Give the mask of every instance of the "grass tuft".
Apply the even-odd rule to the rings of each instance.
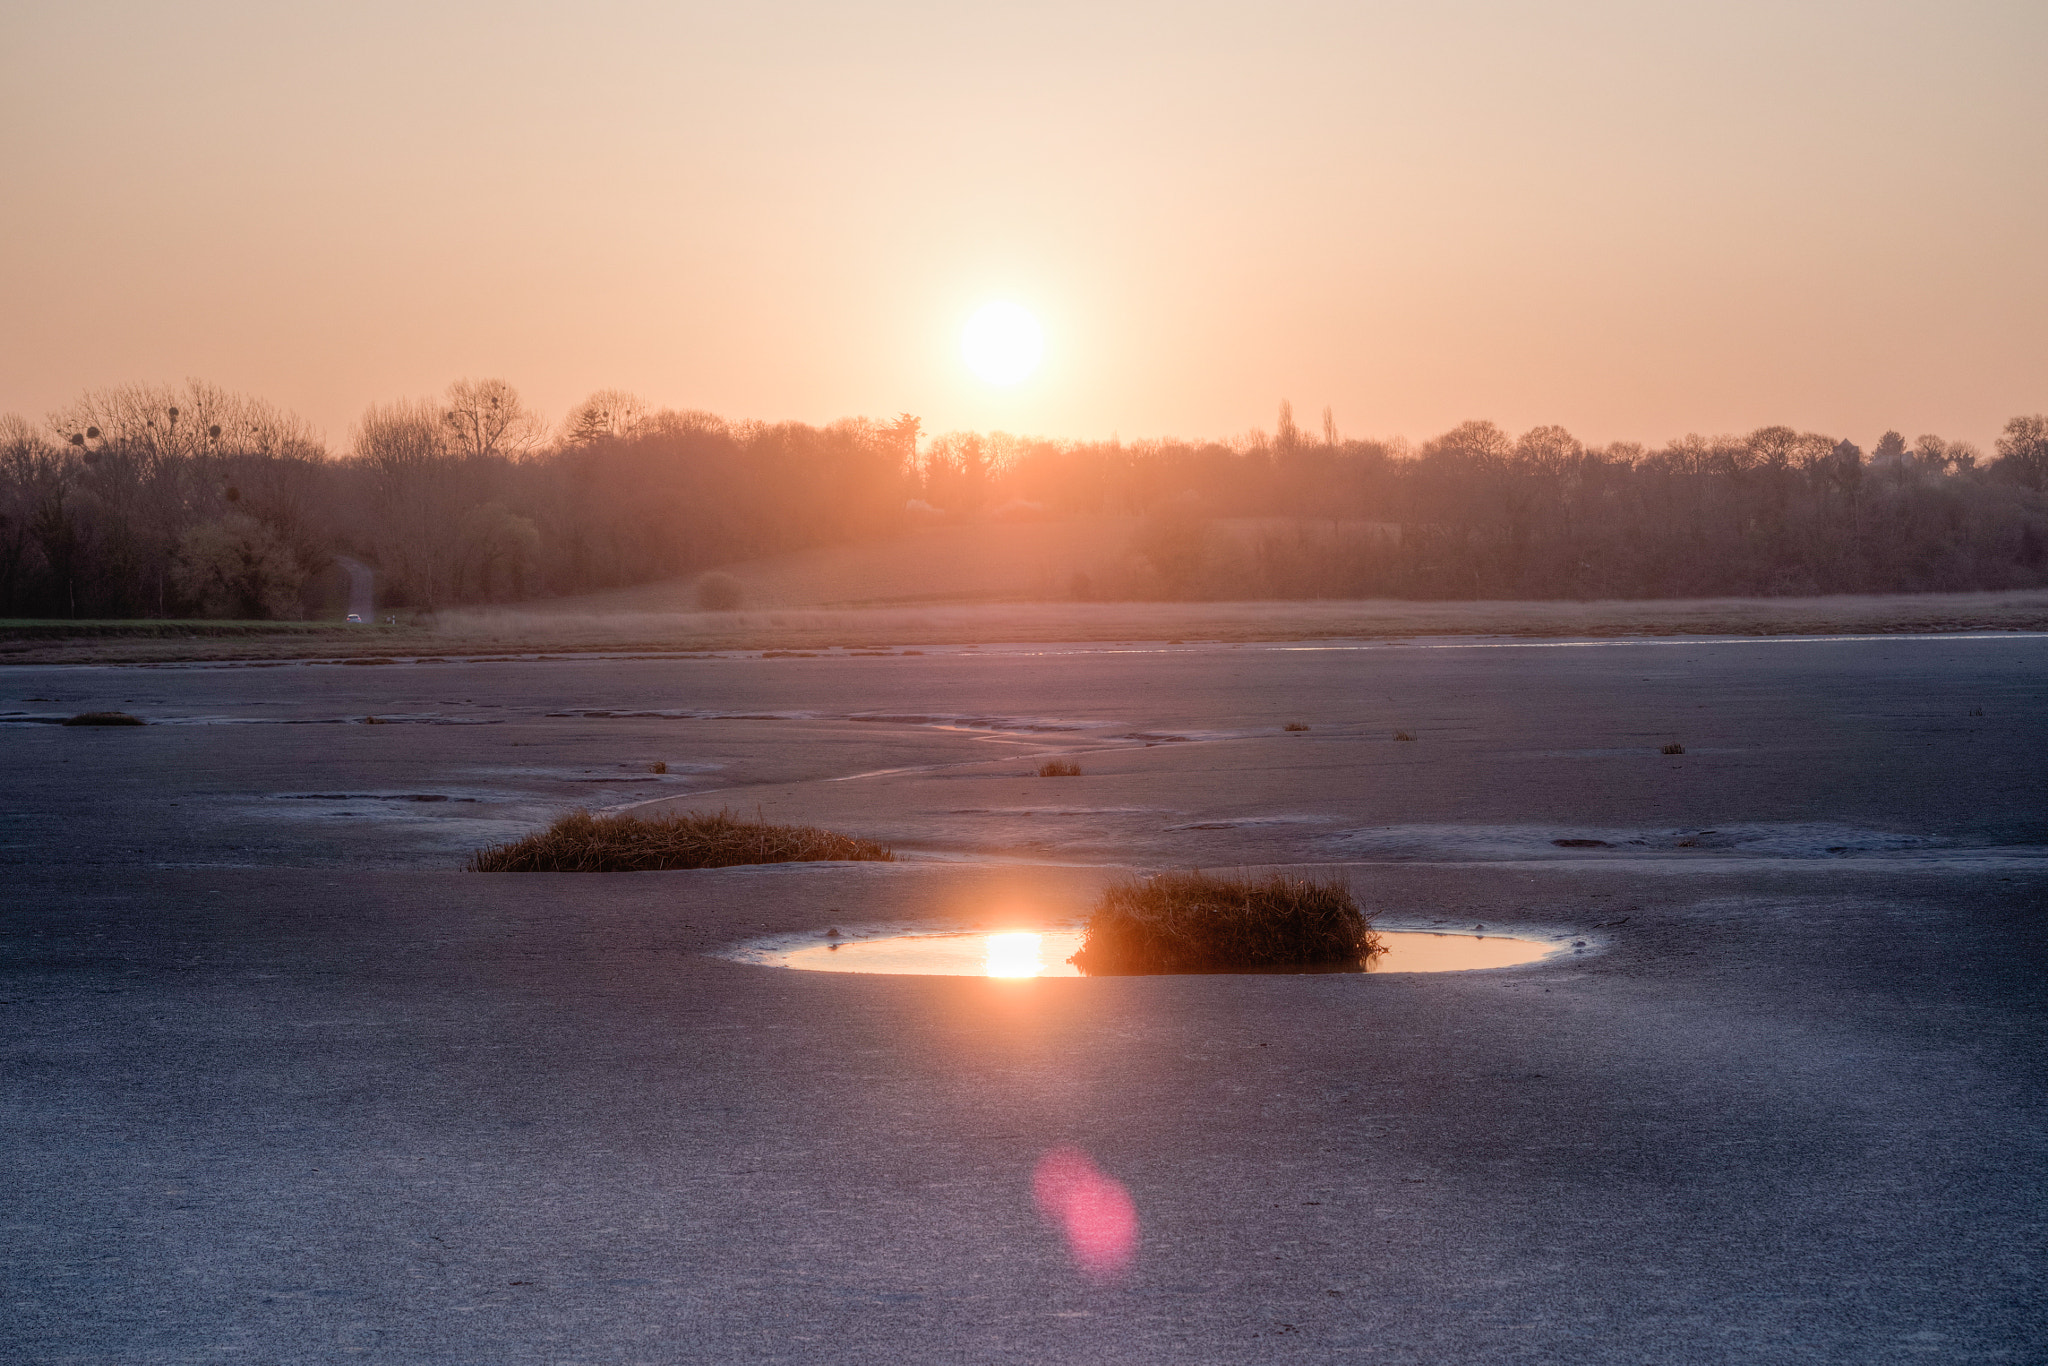
[[[1194,870],[1119,881],[1108,887],[1086,926],[1084,945],[1069,961],[1093,976],[1310,967],[1358,967],[1381,950],[1369,920],[1341,881],[1314,881],[1277,874],[1262,881],[1221,877]]]
[[[775,825],[739,819],[723,810],[711,815],[692,813],[666,817],[598,816],[583,810],[562,817],[547,829],[517,841],[479,850],[467,867],[478,872],[614,872],[667,870],[810,861],[893,861],[893,852],[878,843],[812,827]]]
[[[1037,771],[1037,777],[1063,777],[1080,776],[1082,771],[1077,762],[1054,760],[1043,763]]]
[[[1283,730],[1287,732],[1306,732],[1310,730],[1309,724],[1298,722],[1290,722],[1284,725]]]
[[[655,761],[647,766],[647,772],[654,774],[666,774],[668,771],[668,764],[664,761]]]
[[[1416,739],[1412,734],[1405,731],[1397,730],[1394,734],[1394,740],[1401,742],[1411,742]]]
[[[88,712],[72,716],[61,723],[66,726],[141,726],[147,724],[142,719],[124,712]]]
[[[1660,753],[1664,755],[1681,755],[1685,753],[1685,748],[1682,743],[1667,743],[1661,747]]]

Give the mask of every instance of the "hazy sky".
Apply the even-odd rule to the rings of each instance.
[[[1062,436],[1221,435],[1270,424],[1284,396],[1311,427],[1326,403],[1346,433],[1424,436],[1474,416],[1514,429],[1555,421],[1597,441],[1794,424],[1870,443],[1886,426],[1990,442],[2008,416],[2048,408],[2048,3],[1895,0],[1650,3],[890,3],[40,3],[0,0],[0,406],[35,417],[91,385],[199,377],[269,397],[310,417],[339,448],[366,402],[436,392],[458,376],[503,376],[553,419],[595,387],[626,387],[657,403],[767,419],[920,413],[929,431],[972,426]],[[964,369],[957,334],[971,310],[1011,298],[1043,319],[1047,360],[1032,381],[1000,391]]]

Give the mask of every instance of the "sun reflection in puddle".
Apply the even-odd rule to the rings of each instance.
[[[1020,978],[1047,975],[1042,955],[1042,946],[1045,936],[1039,933],[1014,932],[985,935],[985,976],[1006,978]]]
[[[1084,976],[1067,959],[1081,947],[1084,935],[1078,927],[1056,927],[1037,931],[953,932],[898,934],[765,949],[746,955],[749,961],[798,969],[885,974],[980,976],[1009,979]],[[1367,971],[1375,973],[1467,971],[1521,965],[1571,951],[1569,941],[1437,932],[1381,930],[1379,938],[1386,951],[1374,957]]]

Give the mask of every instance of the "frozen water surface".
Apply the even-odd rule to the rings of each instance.
[[[392,667],[0,668],[0,838],[0,1129],[9,1360],[482,1362],[1187,1363],[1827,1363],[2039,1361],[2048,1323],[2039,1270],[2048,1156],[2041,1030],[2048,947],[2048,639],[1983,637],[1812,642],[1453,643],[1413,647],[956,650],[890,658],[506,659]],[[1106,884],[1139,871],[1191,867],[1343,876],[1383,928],[1559,956],[1519,970],[1144,977],[1037,985],[978,974],[1049,968]],[[580,808],[623,809],[719,809],[888,841],[901,861],[607,875],[462,873],[469,852]],[[735,944],[854,962],[920,932],[966,976],[767,972],[733,960]],[[1060,1245],[1077,1207],[1127,1196],[1126,1284],[1084,1284]],[[103,731],[36,719],[123,710],[151,724]]]

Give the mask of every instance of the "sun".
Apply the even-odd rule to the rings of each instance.
[[[962,351],[969,368],[987,382],[1009,386],[1026,378],[1037,368],[1043,353],[1044,334],[1036,318],[1024,308],[1011,302],[992,302],[979,309],[968,321],[961,337]]]

